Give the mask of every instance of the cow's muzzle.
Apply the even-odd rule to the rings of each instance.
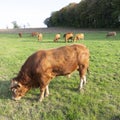
[[[21,97],[12,97],[13,100],[17,101],[21,99]]]

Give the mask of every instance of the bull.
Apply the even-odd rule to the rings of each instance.
[[[20,100],[26,93],[28,91],[32,88],[40,88],[40,94],[39,101],[41,102],[44,98],[44,97],[49,95],[49,84],[52,78],[56,77],[57,76],[65,76],[70,74],[74,71],[76,70],[79,72],[80,80],[79,89],[80,91],[83,87],[83,84],[86,83],[86,73],[88,69],[89,65],[89,57],[90,55],[89,50],[86,46],[79,44],[74,44],[72,45],[64,46],[54,49],[44,50],[40,50],[29,56],[25,62],[22,66],[16,77],[15,77],[11,80],[11,84],[10,86],[12,93],[12,99],[15,100]]]

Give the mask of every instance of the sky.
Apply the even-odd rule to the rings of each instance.
[[[16,21],[19,26],[24,27],[24,24],[26,28],[37,28],[48,27],[44,24],[44,20],[49,17],[50,17],[52,12],[57,11],[71,3],[76,2],[74,3],[78,3],[81,1],[79,0],[1,0],[0,3],[0,29],[13,28],[13,26],[12,22],[15,21]]]

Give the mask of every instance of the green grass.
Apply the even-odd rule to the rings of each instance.
[[[42,103],[37,101],[39,96],[39,89],[33,89],[28,92],[25,97],[24,97],[18,102],[11,100],[11,93],[9,89],[10,81],[13,77],[15,77],[19,70],[21,66],[30,55],[34,52],[40,49],[45,49],[54,48],[65,45],[72,44],[74,43],[65,43],[63,38],[57,43],[53,43],[54,34],[45,34],[42,42],[38,42],[36,37],[32,37],[28,34],[24,34],[23,38],[19,38],[17,34],[0,34],[0,120],[120,120],[120,32],[117,32],[117,37],[105,38],[105,32],[97,31],[95,32],[85,32],[85,41],[80,41],[76,42],[79,44],[81,43],[86,45],[90,50],[91,55],[90,62],[90,75],[87,75],[87,84],[81,92],[77,91],[77,89],[79,82],[79,76],[77,71],[72,74],[71,78],[69,78],[62,76],[54,78],[51,82],[49,87],[50,89],[50,96],[44,99]]]

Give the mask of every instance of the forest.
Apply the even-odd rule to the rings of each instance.
[[[120,28],[120,0],[82,0],[78,3],[71,3],[68,5],[62,8],[58,11],[55,11],[51,13],[51,16],[45,19],[44,22],[47,26],[48,27],[67,27],[84,28]]]

